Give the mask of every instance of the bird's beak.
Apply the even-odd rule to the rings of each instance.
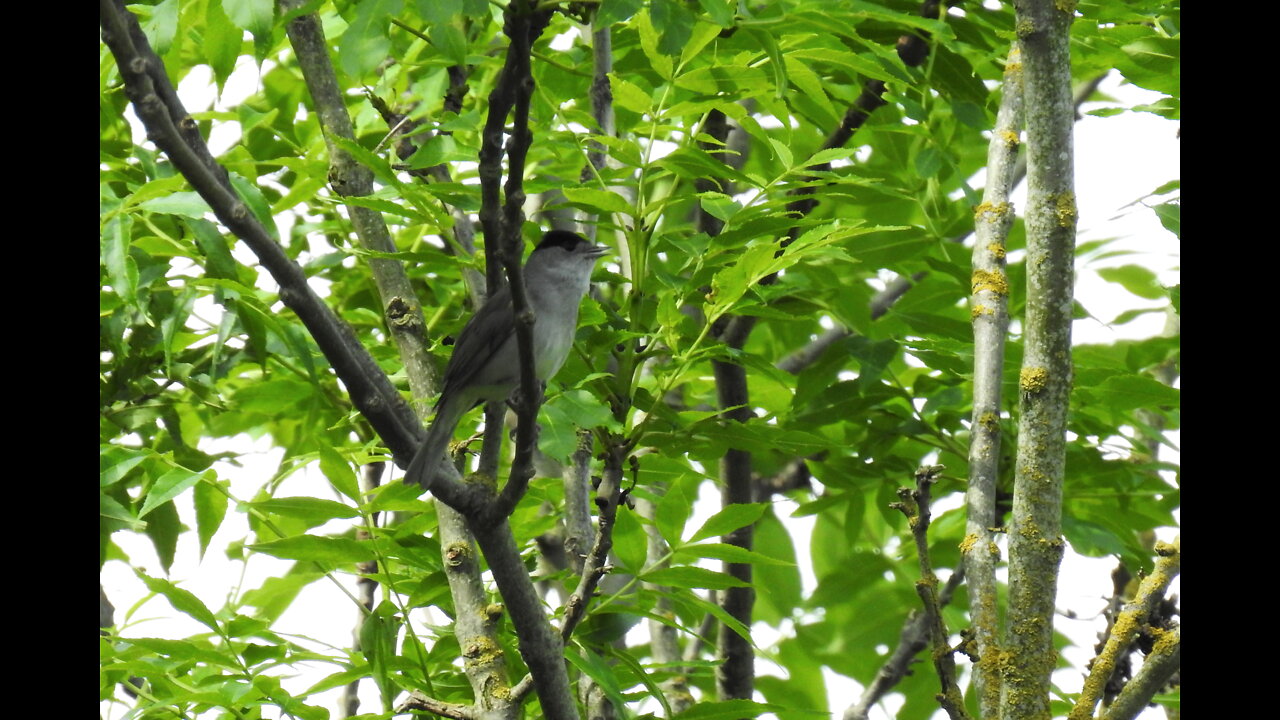
[[[597,259],[611,252],[611,247],[600,245],[590,247],[586,252],[587,256],[593,259]]]

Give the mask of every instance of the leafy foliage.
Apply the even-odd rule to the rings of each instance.
[[[933,19],[907,1],[746,3],[609,0],[562,6],[535,45],[527,192],[544,194],[528,240],[558,212],[593,215],[599,238],[619,248],[618,261],[597,274],[600,295],[584,304],[576,348],[542,408],[542,451],[564,461],[581,426],[655,450],[639,459],[634,494],[653,503],[652,518],[622,509],[614,532],[616,576],[568,647],[568,661],[631,713],[664,712],[663,684],[681,674],[700,700],[679,718],[803,717],[832,712],[821,667],[868,684],[916,606],[914,550],[904,518],[887,506],[923,462],[947,466],[934,497],[948,503],[965,492],[971,363],[969,233],[1013,25],[1012,9],[972,3]],[[203,599],[152,572],[137,579],[204,630],[183,638],[146,637],[127,612],[101,644],[101,695],[141,708],[139,716],[329,718],[319,694],[363,678],[373,680],[386,718],[406,692],[423,691],[445,702],[473,702],[451,625],[410,625],[415,608],[457,614],[444,580],[435,506],[397,481],[362,491],[356,470],[389,457],[295,314],[280,304],[276,287],[168,162],[129,125],[120,73],[105,46],[100,61],[100,564],[133,564],[118,538],[145,533],[166,573],[178,562],[179,538],[192,532],[203,555],[231,513],[248,514],[250,531],[229,552],[291,560],[288,570],[258,586]],[[311,2],[322,18],[357,139],[343,146],[374,172],[379,191],[353,202],[382,213],[426,312],[430,339],[456,338],[468,316],[464,270],[479,265],[440,241],[482,204],[475,166],[489,97],[503,60],[502,7],[478,0]],[[270,0],[166,0],[131,6],[174,82],[206,69],[217,94],[228,93],[238,64],[253,61],[256,89],[234,106],[189,107],[202,132],[238,126],[239,138],[218,156],[245,201],[389,375],[408,388],[347,212],[327,184],[330,153],[284,29],[287,20]],[[1151,531],[1177,525],[1177,468],[1153,452],[1179,425],[1178,334],[1076,346],[1063,530],[1074,552],[1149,570]],[[1073,31],[1074,72],[1082,81],[1112,68],[1163,99],[1133,110],[1179,119],[1179,7],[1173,2],[1082,1]],[[708,615],[746,636],[787,675],[756,679],[763,701],[714,701],[713,644],[682,668],[665,667],[630,629],[651,618],[695,643]],[[359,649],[318,648],[275,627],[314,582],[375,579],[383,594],[358,629]],[[814,479],[697,517],[692,504],[728,450],[747,450],[759,478],[783,478],[798,457]],[[616,133],[604,136],[590,105],[592,49],[577,12],[611,25]],[[265,437],[282,452],[279,469],[248,498],[230,492],[235,453],[209,451],[210,439]],[[530,559],[565,511],[560,482],[538,479],[511,519],[517,544]],[[1180,313],[1179,287],[1165,288],[1151,268],[1135,263],[1098,271],[1134,297],[1127,311]],[[757,597],[752,628],[726,615],[705,592],[743,585],[713,561],[752,564]],[[746,367],[752,419],[739,424],[720,417],[713,361]],[[885,100],[845,146],[826,145],[869,79],[888,84]],[[930,547],[934,568],[956,569],[964,525],[958,510],[935,518]],[[923,671],[896,689],[907,697],[899,718],[930,717],[937,681]],[[328,499],[284,494],[281,481],[314,464],[334,491]],[[778,365],[832,326],[849,331],[812,362],[789,372]],[[1180,234],[1176,184],[1157,190],[1151,210],[1170,233]],[[903,34],[927,34],[931,52],[922,66],[906,66],[892,48]],[[741,350],[716,340],[712,325],[747,316],[756,324]],[[890,276],[918,278],[911,290],[880,316],[871,303]],[[380,106],[410,118],[418,145],[401,156]],[[1010,414],[1016,409],[1018,342],[1010,338],[1005,393]],[[512,627],[499,627],[513,683],[524,670]],[[814,529],[801,543],[778,499],[792,499]],[[328,668],[309,688],[285,682],[300,662]],[[757,535],[750,551],[716,539],[752,523]],[[717,112],[735,127],[725,148],[706,129]],[[1011,313],[1019,313],[1022,269],[1011,256]],[[459,68],[467,80],[456,108],[445,102]],[[426,181],[410,172],[445,165],[451,176]],[[965,625],[963,602],[945,616],[953,631]],[[789,206],[803,193],[817,204],[801,217]],[[561,568],[542,579],[573,587],[572,572]],[[713,235],[696,223],[702,212],[723,224]],[[649,551],[649,532],[670,548],[661,558]],[[129,699],[117,689],[134,678],[143,691]],[[591,170],[587,153],[600,149],[609,162]],[[441,367],[450,350],[443,341],[432,348]],[[1085,259],[1109,248],[1081,245]]]

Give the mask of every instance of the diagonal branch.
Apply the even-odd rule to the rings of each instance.
[[[1171,543],[1157,543],[1156,550],[1158,556],[1153,573],[1142,581],[1133,599],[1118,616],[1104,647],[1093,663],[1076,705],[1069,716],[1070,720],[1083,720],[1093,716],[1093,711],[1120,658],[1124,654],[1147,622],[1173,579],[1180,571],[1180,538]],[[1176,669],[1179,645],[1175,634],[1173,643],[1158,647],[1161,651],[1158,661]],[[1147,694],[1138,707],[1143,706],[1164,682],[1151,687],[1148,682],[1133,690],[1125,702],[1131,705],[1135,700],[1134,695]]]
[[[117,62],[128,95],[151,139],[207,203],[220,222],[247,244],[280,287],[280,299],[298,315],[349,392],[354,406],[365,416],[401,465],[406,467],[424,436],[420,422],[383,372],[350,330],[309,287],[301,267],[289,258],[232,187],[225,170],[213,160],[193,120],[177,100],[162,63],[151,48],[132,13],[118,0],[100,0],[100,16],[103,38]],[[459,488],[452,501],[463,507],[478,503],[478,494]]]

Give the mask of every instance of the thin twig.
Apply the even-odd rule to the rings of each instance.
[[[968,720],[957,680],[953,650],[949,644],[949,636],[943,620],[937,590],[938,580],[933,571],[929,553],[928,530],[931,519],[931,487],[944,468],[940,466],[927,466],[916,470],[916,489],[899,488],[900,501],[890,505],[902,512],[908,519],[915,543],[921,576],[914,585],[924,608],[924,617],[932,649],[931,653],[942,691],[935,697],[952,720]]]

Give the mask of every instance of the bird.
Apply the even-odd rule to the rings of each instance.
[[[446,368],[442,388],[426,438],[406,470],[405,481],[429,489],[437,462],[446,459],[446,448],[462,415],[480,403],[507,400],[520,385],[520,366],[513,305],[509,284],[504,286],[488,298],[462,329]],[[532,334],[535,377],[544,383],[558,372],[570,352],[576,331],[579,307],[590,286],[590,278],[597,260],[610,251],[608,247],[594,244],[575,232],[556,229],[546,232],[525,263],[522,274],[528,301],[534,315]]]

